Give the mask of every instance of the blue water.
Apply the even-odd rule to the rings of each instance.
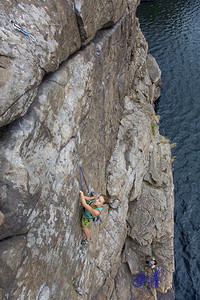
[[[174,241],[175,253],[175,271],[174,275],[175,293],[176,300],[200,300],[200,187],[200,78],[200,0],[154,0],[156,1],[143,3],[138,8],[137,15],[140,21],[141,27],[149,45],[149,51],[156,59],[162,71],[162,95],[156,105],[157,114],[161,116],[160,123],[160,133],[170,139],[172,143],[177,143],[176,147],[172,149],[172,155],[176,157],[173,166],[175,193],[175,237]]]

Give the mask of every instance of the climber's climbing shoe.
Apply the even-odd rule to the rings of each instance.
[[[83,245],[87,245],[89,242],[85,239],[81,241],[82,246]]]

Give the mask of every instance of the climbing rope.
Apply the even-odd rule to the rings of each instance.
[[[138,288],[145,284],[147,280],[147,278],[144,271],[141,271],[139,274],[135,275],[133,275],[131,279],[131,283],[137,288]]]
[[[130,257],[128,253],[125,251],[124,252],[123,246],[122,248],[119,244],[109,231],[105,226],[102,221],[100,217],[99,219],[99,223],[103,225],[103,227],[111,237],[121,250],[123,252],[134,262],[139,265],[140,265],[137,261]]]
[[[165,281],[166,280],[165,271],[164,269],[159,267],[156,267],[153,269],[148,270],[151,272],[146,272],[142,271],[138,274],[137,275],[133,275],[131,279],[131,283],[137,288],[141,288],[139,287],[144,286],[148,289],[157,289],[159,286],[159,282]]]
[[[88,196],[90,192],[89,193],[89,188],[86,181],[84,174],[82,170],[81,165],[78,158],[78,155],[75,155],[76,158],[79,166],[80,177],[81,189],[83,191],[82,177],[83,177],[85,184],[87,188]]]
[[[35,36],[33,36],[29,33],[25,31],[18,25],[12,21],[10,22],[12,23],[14,28],[24,34],[31,38],[33,42],[36,42],[36,39],[33,37]]]

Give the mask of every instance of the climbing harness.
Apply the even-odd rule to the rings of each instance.
[[[36,42],[36,39],[33,37],[35,36],[33,36],[29,33],[23,30],[20,26],[15,23],[13,22],[15,21],[11,21],[11,23],[12,23],[14,28],[19,31],[31,38],[33,42]]]
[[[159,286],[159,282],[165,281],[166,280],[165,271],[164,269],[159,267],[155,267],[155,268],[145,272],[144,270],[144,266],[139,263],[139,262],[135,260],[125,251],[123,246],[122,248],[110,232],[105,226],[102,221],[100,215],[98,217],[94,218],[95,222],[99,221],[99,222],[117,245],[121,249],[121,253],[125,253],[128,258],[130,259],[139,266],[141,266],[141,270],[139,274],[135,275],[132,275],[131,280],[131,282],[135,288],[141,288],[142,286],[148,290],[152,288],[153,289],[157,289]],[[78,162],[79,166],[80,174],[81,190],[83,189],[82,182],[82,176],[84,180],[88,191],[88,196],[89,194],[89,189],[84,175],[77,155],[75,156]],[[131,300],[133,300],[134,299],[131,291]],[[91,196],[95,196],[93,192],[91,192]]]
[[[94,218],[93,217],[93,222],[98,222],[100,219],[100,215],[98,216]],[[101,212],[100,213],[101,215]]]

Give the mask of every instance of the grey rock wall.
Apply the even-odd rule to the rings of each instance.
[[[132,274],[138,273],[138,269],[126,256],[122,255],[120,247],[125,246],[126,251],[137,260],[146,255],[155,255],[167,273],[167,279],[160,287],[159,291],[164,293],[171,288],[173,267],[173,189],[169,143],[159,135],[158,127],[153,130],[152,123],[156,120],[153,103],[160,95],[161,73],[154,58],[147,54],[147,44],[140,30],[138,21],[135,15],[138,1],[87,1],[45,1],[41,2],[24,0],[13,4],[6,2],[1,3],[2,16],[0,29],[1,41],[1,112],[0,153],[1,161],[0,196],[0,299],[118,299],[130,299],[132,293],[137,294],[130,282]],[[108,193],[111,203],[104,208],[102,218],[106,229],[96,223],[91,225],[92,241],[86,249],[80,243],[83,236],[80,225],[82,211],[78,196],[80,187],[79,170],[76,156],[77,154],[90,188],[97,193]],[[11,19],[33,35],[36,42],[13,27]],[[126,289],[120,284],[122,275],[126,282]],[[115,242],[108,232],[112,232]]]
[[[81,43],[76,16],[73,6],[73,1],[69,0],[66,1],[62,0],[39,1],[35,0],[24,0],[22,1],[16,1],[12,2],[2,1],[0,5],[1,11],[0,29],[1,43],[0,55],[1,89],[1,101],[0,120],[2,125],[8,124],[18,117],[25,114],[28,108],[35,98],[37,94],[37,88],[41,82],[44,75],[58,68],[60,63],[65,60],[80,47]],[[18,25],[25,31],[32,35],[36,40],[35,42],[29,37],[15,29],[11,21]]]

